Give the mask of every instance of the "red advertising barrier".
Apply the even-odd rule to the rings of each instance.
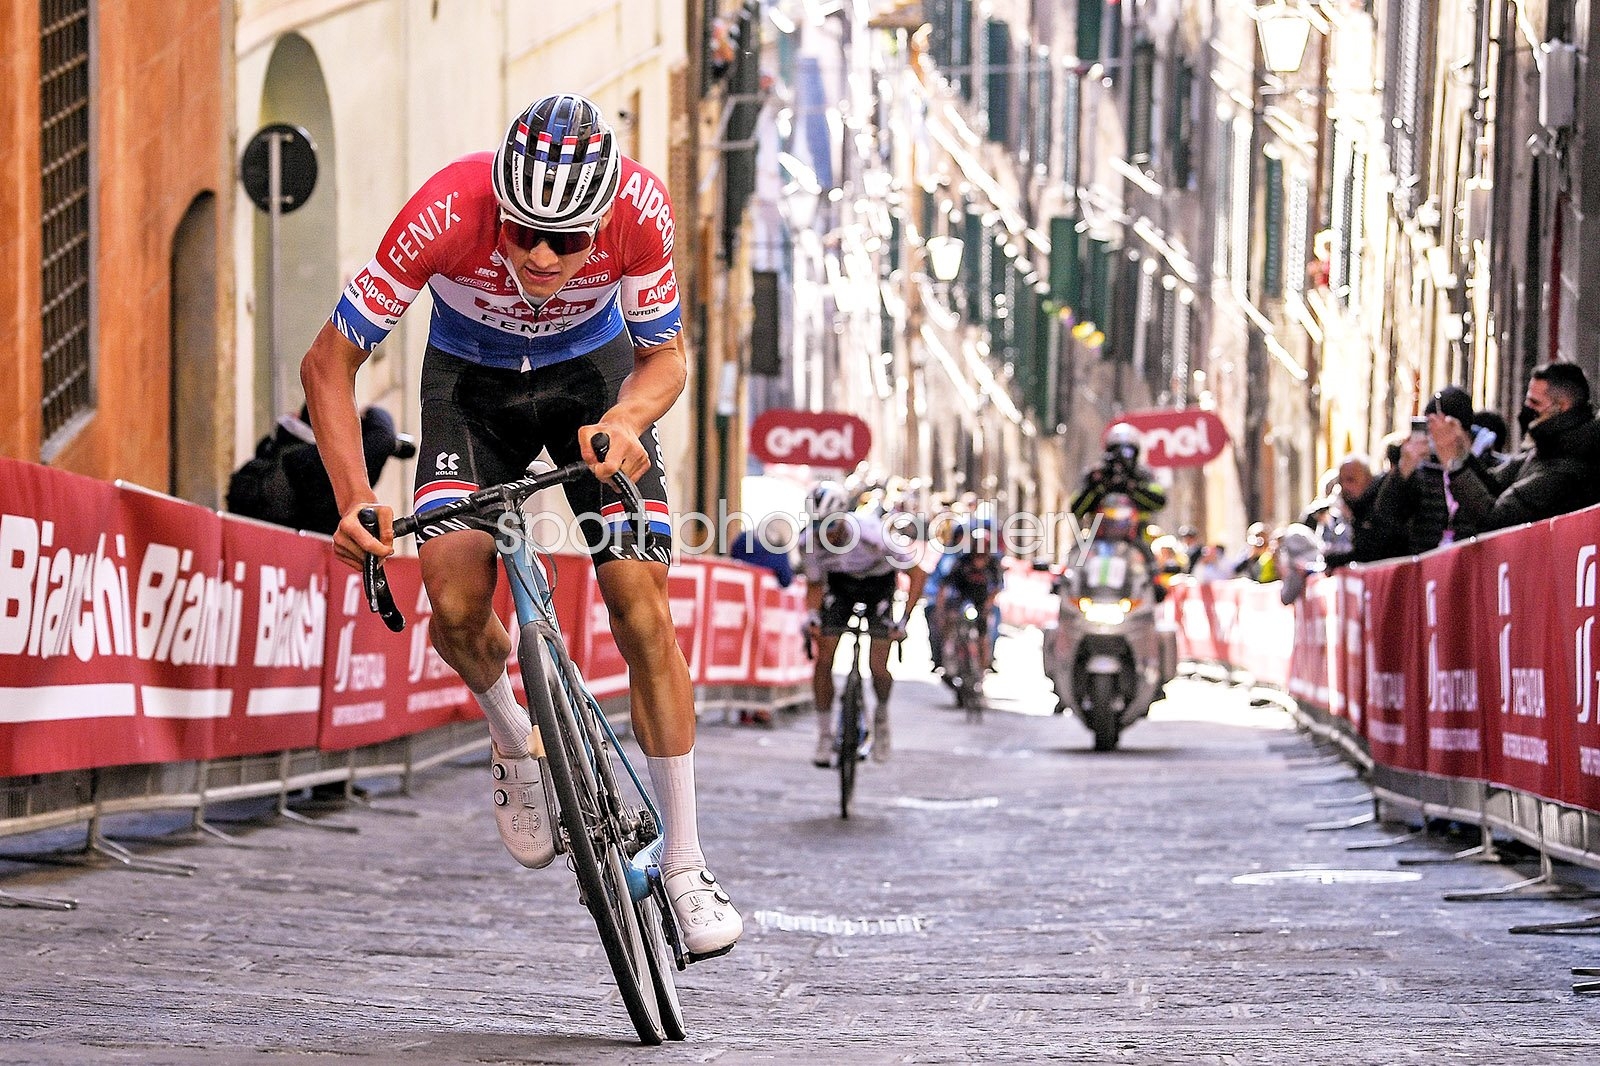
[[[416,558],[391,559],[388,576],[409,625],[394,635],[366,607],[359,575],[333,559],[328,540],[225,515],[157,494],[0,457],[0,778],[136,763],[210,759],[316,747],[332,751],[373,744],[480,714],[468,690],[432,649],[427,637],[431,611]],[[797,685],[809,675],[799,634],[804,612],[804,588],[779,589],[769,573],[743,564],[688,559],[669,572],[669,595],[677,635],[697,685]],[[575,658],[601,699],[626,693],[627,676],[589,560],[569,554],[552,558],[557,616]],[[502,581],[496,609],[515,628],[510,596]]]
[[[1384,765],[1453,779],[1478,780],[1590,810],[1600,810],[1600,554],[1600,507],[1477,539],[1414,559],[1354,568],[1310,580],[1304,598],[1291,609],[1277,604],[1277,587],[1233,581],[1199,585],[1184,580],[1173,587],[1181,655],[1244,666],[1264,680],[1280,676],[1293,696],[1349,721],[1352,732],[1365,738],[1373,758]],[[1292,633],[1292,645],[1272,640],[1276,633]]]

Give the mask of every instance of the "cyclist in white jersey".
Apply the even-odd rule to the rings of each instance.
[[[813,764],[825,768],[833,763],[834,656],[855,606],[866,604],[870,642],[868,661],[876,700],[870,751],[874,761],[887,761],[890,749],[889,700],[894,682],[887,665],[891,647],[906,636],[906,620],[919,599],[926,574],[915,565],[919,551],[910,537],[890,535],[881,512],[849,512],[848,494],[839,485],[826,481],[813,488],[809,501],[811,524],[801,537],[802,566],[807,580],[808,635],[815,644],[813,690],[819,734]],[[906,607],[896,619],[894,604],[901,571],[908,575]]]
[[[458,158],[429,179],[398,213],[372,260],[351,282],[302,362],[301,376],[315,430],[343,517],[334,538],[334,552],[349,565],[392,553],[391,511],[378,505],[366,475],[355,405],[355,373],[426,285],[433,293],[433,310],[422,376],[422,428],[413,507],[419,515],[484,486],[516,479],[544,448],[558,464],[582,458],[600,480],[568,487],[622,654],[630,666],[633,725],[662,805],[664,883],[689,954],[707,957],[730,949],[742,931],[741,919],[706,864],[697,836],[693,755],[695,718],[692,683],[668,611],[667,572],[672,552],[664,480],[654,423],[678,400],[686,380],[677,287],[671,260],[674,221],[664,182],[622,153],[598,106],[582,97],[562,93],[537,100],[512,122],[498,150]],[[496,825],[509,852],[527,867],[546,866],[554,855],[537,758],[543,750],[527,711],[515,701],[505,667],[511,639],[491,608],[497,570],[491,525],[451,521],[425,526],[418,536],[424,581],[434,611],[429,633],[437,651],[476,695],[491,731]],[[601,484],[619,469],[639,484],[649,512],[650,534],[639,543],[619,497]],[[382,538],[368,536],[355,516],[369,504],[379,512]],[[604,463],[593,454],[589,440],[604,431],[612,443]]]

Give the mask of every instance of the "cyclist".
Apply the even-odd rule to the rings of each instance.
[[[941,581],[936,613],[940,619],[940,633],[949,633],[954,615],[966,603],[972,604],[985,622],[986,637],[981,646],[980,676],[991,668],[998,634],[1000,614],[996,599],[1003,586],[1003,569],[992,529],[978,521],[971,529],[966,549],[953,554]]]
[[[566,490],[632,679],[632,719],[665,820],[662,878],[688,953],[699,957],[726,952],[742,933],[742,920],[706,864],[698,838],[695,806],[693,689],[668,610],[667,574],[672,548],[661,456],[654,423],[674,404],[686,383],[677,288],[671,258],[674,222],[664,182],[624,154],[597,105],[579,95],[557,94],[538,99],[514,119],[497,149],[463,156],[430,177],[402,208],[369,264],[350,283],[301,364],[302,382],[342,516],[333,549],[349,565],[392,553],[391,511],[378,505],[366,474],[354,401],[355,373],[426,285],[432,290],[433,308],[421,381],[421,442],[415,476],[414,510],[421,514],[485,486],[516,479],[544,448],[558,464],[582,458],[601,480],[572,483]],[[504,845],[521,864],[535,869],[551,862],[553,846],[537,758],[543,749],[527,711],[515,701],[505,667],[511,640],[490,606],[497,575],[493,526],[473,519],[423,525],[418,535],[424,583],[434,610],[429,632],[436,649],[472,690],[489,723],[495,818]],[[651,536],[640,544],[619,497],[600,482],[619,470],[637,482],[647,504]],[[356,514],[370,504],[380,513],[381,540],[367,535]],[[598,431],[610,435],[610,453],[599,462],[589,442]]]
[[[832,711],[835,689],[832,669],[835,653],[856,605],[867,605],[868,634],[872,639],[868,658],[876,704],[873,720],[871,753],[874,761],[884,762],[890,753],[889,702],[893,681],[888,668],[890,648],[906,636],[906,618],[920,597],[925,573],[915,566],[916,550],[910,537],[889,534],[883,518],[869,512],[851,512],[849,494],[835,482],[821,482],[812,490],[808,502],[810,523],[802,539],[802,563],[807,580],[807,634],[815,646],[813,692],[818,718],[818,740],[813,762],[817,767],[830,767],[833,756]],[[897,620],[894,605],[900,570],[909,574],[906,610]]]

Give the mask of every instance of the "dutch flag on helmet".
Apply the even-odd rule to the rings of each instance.
[[[536,100],[512,125],[495,158],[491,175],[495,192],[505,214],[527,225],[566,228],[592,225],[604,217],[615,197],[620,183],[621,155],[614,134],[596,105],[581,96],[562,94]]]

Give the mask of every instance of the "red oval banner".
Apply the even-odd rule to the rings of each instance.
[[[1227,432],[1221,420],[1214,412],[1198,408],[1164,409],[1129,412],[1114,419],[1107,427],[1120,423],[1130,424],[1140,433],[1143,441],[1144,462],[1151,467],[1178,467],[1201,466],[1220,455],[1229,442]]]
[[[776,464],[798,464],[847,470],[853,468],[866,458],[871,446],[871,430],[859,417],[837,412],[815,412],[786,409],[769,409],[758,416],[751,429],[750,452],[762,462]]]

